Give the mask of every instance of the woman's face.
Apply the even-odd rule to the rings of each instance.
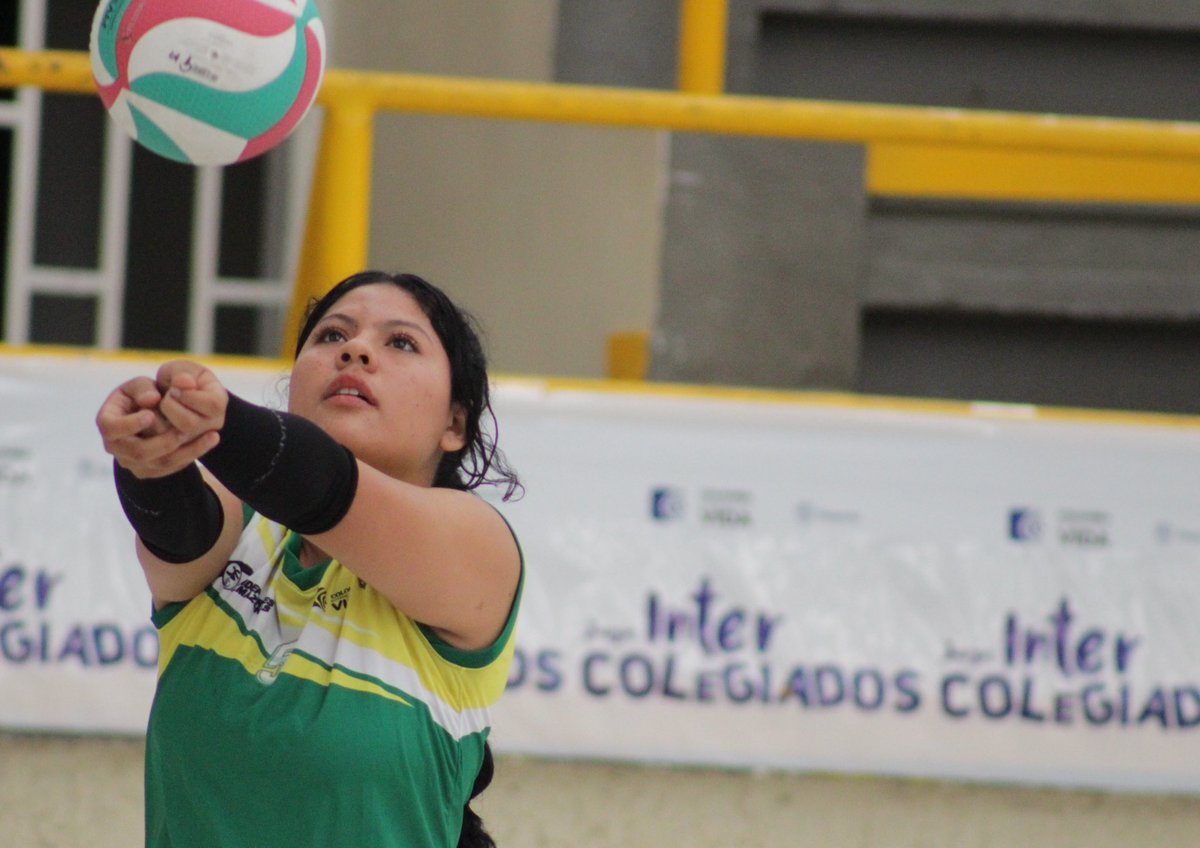
[[[451,373],[446,352],[423,309],[407,291],[389,283],[360,285],[335,302],[312,330],[293,365],[289,395],[289,410],[314,422],[364,462],[396,478],[419,485],[431,486],[441,454],[463,448],[465,416],[461,406],[450,401]]]

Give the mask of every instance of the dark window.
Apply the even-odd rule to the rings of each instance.
[[[184,350],[186,341],[195,168],[174,162],[135,145],[133,153],[127,252],[127,265],[123,347],[162,350]]]
[[[97,313],[97,304],[95,298],[38,294],[32,297],[29,339],[32,343],[89,346],[94,345]]]
[[[218,273],[222,277],[253,278],[265,274],[263,253],[264,229],[261,211],[266,181],[266,155],[227,167],[223,171]]]
[[[870,393],[937,398],[1153,411],[1189,414],[1200,412],[1200,371],[1195,358],[1200,346],[1200,321],[1107,321],[1036,316],[874,309],[864,313],[862,340],[863,351],[859,390]]]
[[[257,348],[259,310],[253,307],[245,306],[219,306],[216,311],[214,345],[214,351],[222,354],[243,355],[252,356],[261,353]]]
[[[92,96],[47,93],[43,96],[33,259],[37,265],[92,269],[99,265],[103,149],[106,115],[99,99]]]

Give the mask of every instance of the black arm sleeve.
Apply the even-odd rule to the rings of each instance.
[[[251,404],[230,393],[220,443],[199,460],[232,492],[264,516],[302,534],[314,534],[324,532],[336,526],[349,510],[357,490],[358,468],[354,455],[313,423],[297,415],[268,409]]]
[[[114,461],[114,473],[118,498],[129,521],[149,551],[162,560],[174,563],[183,563],[195,560],[210,550],[217,540],[223,528],[224,516],[219,497],[205,481],[195,463],[180,471],[164,477],[140,479]]]

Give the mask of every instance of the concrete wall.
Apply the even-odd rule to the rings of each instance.
[[[661,235],[660,135],[656,132],[384,114],[377,121],[370,255],[372,265],[421,273],[447,289],[477,315],[487,332],[494,368],[502,372],[603,377],[606,343],[611,332],[652,327],[656,305]],[[328,4],[332,64],[341,67],[541,81],[553,80],[558,3],[553,0],[513,0],[495,4],[475,0],[343,0]]]
[[[976,786],[871,778],[672,769],[615,764],[550,762],[499,757],[496,778],[477,806],[500,848],[656,848],[667,845],[714,848],[984,848],[1009,845],[1030,848],[1172,848],[1197,844],[1200,839],[1200,803],[1194,799]],[[142,741],[0,735],[0,844],[17,848],[131,848],[142,845]]]
[[[656,379],[794,387],[831,387],[877,393],[1192,412],[1200,408],[1200,284],[1194,272],[1200,249],[1200,210],[868,198],[852,163],[864,153],[854,145],[821,145],[682,135],[671,138],[662,269],[651,373]],[[1200,120],[1195,51],[1200,48],[1200,15],[1194,3],[1054,2],[1050,0],[847,0],[731,0],[726,90],[771,96],[1164,119]],[[672,86],[674,22],[657,3],[638,29],[631,0],[603,4],[563,0],[560,29],[574,49],[560,52],[559,74],[579,83]],[[621,35],[593,46],[580,33],[611,30]]]

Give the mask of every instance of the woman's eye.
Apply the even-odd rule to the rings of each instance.
[[[331,327],[321,330],[317,335],[317,342],[331,342],[343,340],[345,337],[341,330],[335,327]]]
[[[417,348],[414,340],[409,336],[402,334],[398,334],[392,338],[390,344],[398,349],[416,352]]]

